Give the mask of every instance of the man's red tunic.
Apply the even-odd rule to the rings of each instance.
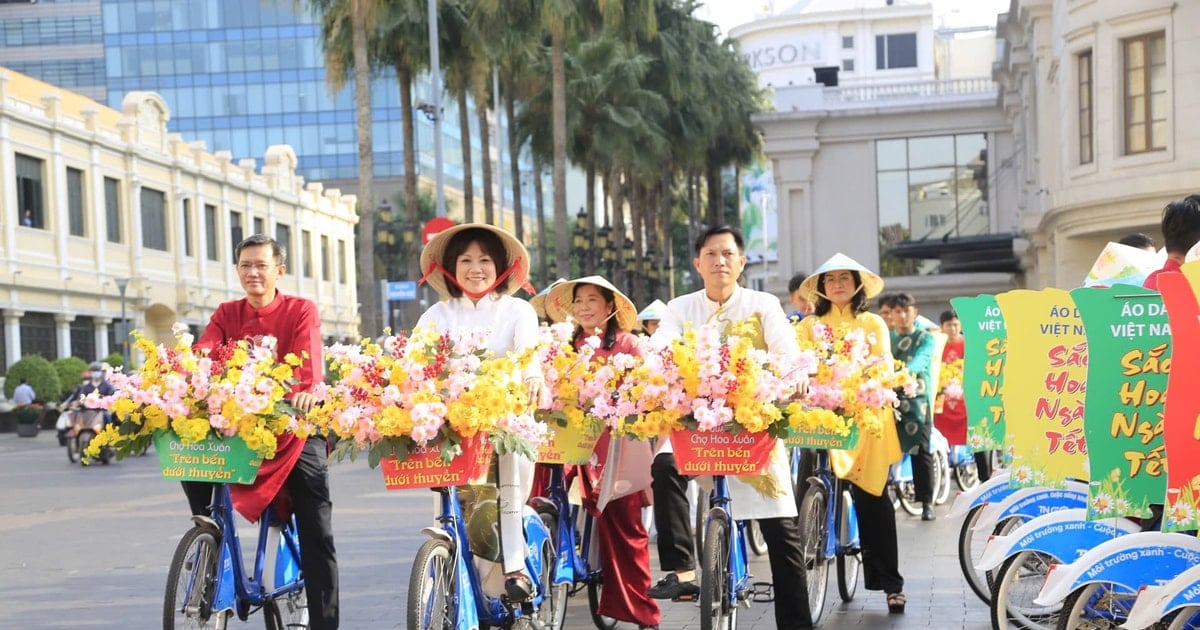
[[[277,292],[271,303],[260,309],[253,308],[246,298],[222,303],[214,313],[200,338],[194,344],[195,349],[211,349],[243,339],[258,340],[269,335],[276,339],[276,356],[279,361],[290,353],[302,358],[302,364],[294,370],[294,377],[298,382],[292,387],[292,392],[305,392],[324,379],[319,314],[313,301]],[[230,489],[235,507],[241,514],[252,521],[257,520],[266,506],[275,499],[302,452],[304,442],[289,432],[277,436],[278,444],[276,456],[263,462],[255,482],[250,485],[231,485]],[[290,513],[290,501],[280,496],[281,501],[275,505],[284,514]]]

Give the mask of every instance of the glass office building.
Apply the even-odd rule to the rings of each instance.
[[[146,90],[158,92],[172,109],[169,129],[188,138],[204,139],[211,151],[229,150],[235,158],[260,158],[271,144],[290,144],[299,158],[298,172],[307,179],[350,188],[357,177],[357,146],[352,80],[339,92],[331,95],[326,80],[319,19],[290,0],[104,0],[100,2],[108,105],[116,108],[129,91]],[[375,174],[378,179],[403,176],[403,144],[399,88],[391,71],[384,72],[371,84]],[[453,188],[462,188],[462,159],[456,102],[446,96],[444,104],[443,147],[445,184]],[[418,113],[415,120],[418,173],[434,178],[433,123]],[[475,188],[481,187],[478,129],[472,129]],[[424,76],[414,90],[414,98],[431,100],[429,80]],[[395,193],[392,185],[380,190]]]

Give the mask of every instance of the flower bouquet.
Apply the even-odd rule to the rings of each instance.
[[[585,345],[577,351],[572,342],[574,324],[559,323],[541,327],[538,344],[530,351],[541,366],[547,392],[538,403],[535,417],[547,427],[548,437],[539,450],[537,461],[543,463],[583,464],[587,462],[604,428],[603,420],[589,412],[592,405],[586,396],[594,391],[595,368],[593,364],[595,345]]]
[[[425,468],[450,463],[469,449],[468,458],[486,466],[493,448],[499,453],[520,452],[532,457],[545,437],[545,426],[535,421],[520,375],[521,362],[510,357],[489,357],[483,332],[438,332],[424,328],[409,336],[386,336],[381,343],[364,342],[356,346],[336,344],[328,348],[329,371],[335,382],[316,386],[314,392],[322,404],[308,416],[317,426],[345,440],[335,452],[355,459],[359,449],[366,449],[371,467],[409,462],[408,469]],[[445,478],[431,479],[442,473],[402,474],[414,484],[405,486],[399,475],[388,487],[416,487],[451,484]]]
[[[962,404],[964,395],[962,383],[964,359],[960,358],[950,361],[942,361],[938,382],[939,386],[935,401],[935,413],[941,413],[945,404],[949,404],[953,407]]]
[[[815,365],[815,355],[807,353],[791,356],[770,353],[755,347],[755,321],[731,323],[723,334],[715,324],[690,328],[668,346],[644,348],[641,365],[631,365],[621,380],[609,415],[611,427],[638,438],[670,431],[678,465],[683,474],[758,474],[766,465],[776,438],[786,436],[787,420],[780,405],[802,387]]]
[[[847,326],[831,327],[818,321],[813,327],[815,340],[801,342],[802,349],[816,354],[818,366],[810,381],[803,403],[793,403],[788,406],[787,415],[790,430],[789,445],[807,448],[852,448],[862,432],[876,437],[882,435],[884,421],[892,421],[892,414],[882,414],[877,411],[893,408],[898,402],[897,390],[915,394],[917,382],[906,369],[897,369],[895,362],[871,353],[873,340],[863,329]]]
[[[251,482],[261,460],[274,458],[277,446],[276,434],[288,431],[307,438],[312,426],[298,420],[296,412],[285,400],[294,382],[293,371],[303,360],[292,353],[277,361],[274,337],[265,337],[257,341],[243,340],[207,351],[192,350],[193,337],[178,323],[174,328],[176,346],[157,345],[134,331],[135,345],[146,357],[145,363],[134,373],[115,372],[108,377],[116,392],[106,397],[93,392],[85,401],[88,407],[110,410],[118,421],[107,427],[91,442],[84,455],[94,459],[105,446],[113,448],[118,458],[143,452],[153,439],[167,478]],[[228,468],[237,468],[249,478],[241,481],[230,476]]]

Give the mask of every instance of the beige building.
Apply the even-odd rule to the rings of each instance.
[[[1200,190],[1200,130],[1193,122],[1200,118],[1200,91],[1194,86],[1200,74],[1200,2],[1161,0],[1014,0],[999,21],[1002,48],[994,76],[1002,87],[1001,102],[1013,139],[1021,229],[1033,242],[1023,258],[1029,287],[1077,287],[1106,242],[1141,230],[1161,242],[1160,213],[1168,202]]]
[[[916,296],[924,314],[935,318],[953,296],[1002,291],[1019,285],[1021,269],[1013,247],[1019,236],[1016,153],[1011,122],[1000,105],[997,86],[990,76],[996,48],[994,30],[974,28],[940,29],[932,5],[881,0],[807,0],[779,13],[731,30],[763,86],[771,92],[775,111],[754,117],[765,138],[764,150],[771,163],[775,209],[777,213],[778,263],[749,271],[750,282],[782,295],[791,273],[809,271],[839,251],[886,275],[888,291],[907,290]]]
[[[165,131],[171,111],[154,93],[129,93],[119,110],[0,67],[0,292],[4,326],[0,346],[4,369],[24,354],[37,353],[51,360],[72,355],[89,361],[121,350],[123,309],[131,327],[158,341],[170,341],[172,325],[180,321],[200,332],[219,303],[243,296],[232,259],[235,243],[253,233],[266,233],[287,244],[289,269],[279,289],[316,300],[327,339],[356,338],[359,324],[354,259],[355,197],[296,176],[296,154],[286,145],[271,146],[262,160],[231,162],[228,152],[209,153],[204,145]]]

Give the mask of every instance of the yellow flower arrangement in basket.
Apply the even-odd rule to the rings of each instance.
[[[275,359],[274,338],[266,337],[257,342],[243,340],[208,351],[192,351],[193,338],[182,325],[175,325],[175,347],[156,344],[135,330],[135,345],[146,357],[145,363],[134,373],[115,372],[109,378],[116,392],[108,396],[90,395],[87,406],[111,411],[117,420],[92,441],[85,455],[97,457],[103,447],[113,447],[118,457],[144,452],[156,432],[172,430],[185,446],[213,437],[238,436],[248,448],[264,459],[274,458],[277,446],[276,434],[289,431],[304,439],[311,433],[311,426],[297,420],[297,413],[285,400],[294,381],[293,370],[301,365],[302,358],[289,353],[281,362]]]

